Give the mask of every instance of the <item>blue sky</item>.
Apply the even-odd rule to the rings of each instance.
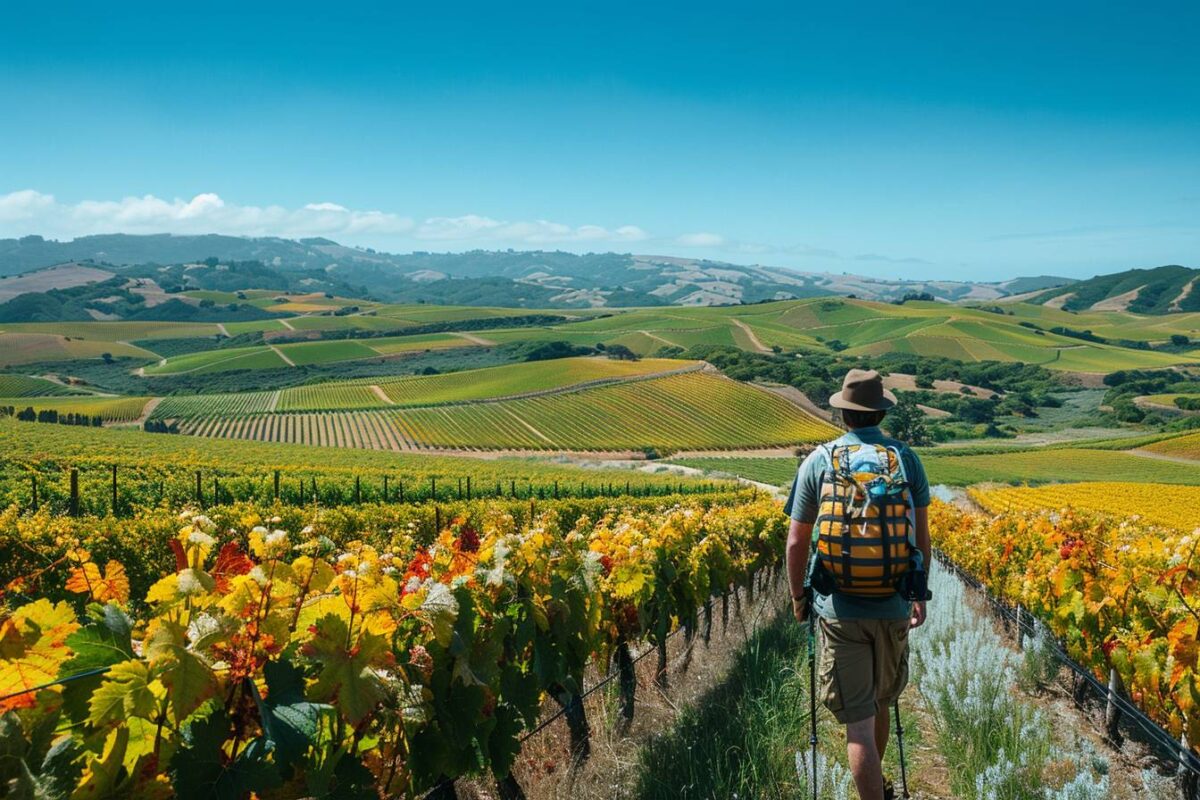
[[[160,3],[22,5],[6,10],[0,45],[0,237],[36,233],[62,238],[97,232],[212,231],[251,235],[320,236],[394,251],[512,247],[664,253],[882,276],[993,279],[1044,272],[1074,276],[1167,263],[1200,264],[1200,6],[1189,4],[1003,3],[857,3],[852,10],[795,3],[458,3],[443,9],[399,3],[365,11],[354,4],[210,3],[194,7]]]

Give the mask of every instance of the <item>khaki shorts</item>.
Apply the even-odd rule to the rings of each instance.
[[[840,723],[848,724],[864,720],[894,703],[908,683],[908,619],[829,619],[817,617],[820,630],[819,644],[820,674],[818,697]]]

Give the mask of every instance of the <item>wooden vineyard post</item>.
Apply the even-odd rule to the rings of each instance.
[[[698,615],[690,614],[684,622],[684,637],[685,645],[684,656],[681,662],[680,669],[681,673],[686,673],[690,665],[692,658],[696,632],[698,625]]]
[[[515,483],[515,479],[510,481],[510,496],[515,499],[517,495],[516,492]]]
[[[356,505],[361,503],[361,485],[360,476],[356,475],[355,480],[354,499]]]
[[[617,642],[615,657],[617,661],[621,714],[627,724],[633,720],[635,710],[636,690],[637,683],[632,656],[629,649],[629,644],[622,635]]]
[[[556,700],[563,708],[570,735],[570,747],[571,753],[576,762],[581,762],[590,756],[590,728],[581,696],[575,692],[567,692],[563,686],[557,686],[554,695]]]
[[[387,475],[383,475],[383,500],[385,503],[389,502],[388,477]]]
[[[117,464],[111,464],[111,513],[114,518],[118,513],[118,489]]]
[[[304,503],[304,482],[302,478],[299,481],[299,503],[302,507]]]
[[[1024,651],[1025,647],[1025,636],[1023,624],[1023,612],[1021,604],[1019,602],[1016,606],[1016,614],[1017,636],[1018,650]]]
[[[1110,673],[1105,713],[1105,732],[1112,741],[1118,741],[1118,728],[1120,721],[1120,712],[1116,702],[1117,695],[1121,690],[1121,681],[1116,669],[1112,668]]]
[[[664,690],[668,687],[667,664],[666,636],[659,636],[656,645],[657,660],[654,681],[659,688]]]
[[[502,800],[526,800],[526,796],[517,780],[511,772],[503,778],[496,779],[496,788],[498,797]]]
[[[197,470],[195,474],[195,502],[199,508],[203,508],[204,504],[203,500],[201,471]]]
[[[70,491],[69,512],[71,516],[76,517],[80,515],[80,500],[79,495],[78,472],[77,468],[72,468],[70,472]]]
[[[707,649],[710,644],[712,628],[712,601],[711,597],[706,602],[704,608],[703,640]]]
[[[405,502],[404,489],[404,483],[402,479],[398,485],[398,502],[403,503]]]
[[[467,475],[466,480],[466,498],[469,502],[472,498],[472,486],[471,477]]]
[[[559,499],[559,484],[558,480],[554,480],[553,496],[555,500]]]
[[[280,495],[280,471],[276,469],[273,476],[273,487],[274,501],[278,503]]]
[[[432,500],[436,501],[437,497],[436,482],[436,477],[430,475],[430,496]]]
[[[627,480],[625,486],[625,494],[628,495],[630,494],[630,481]]]
[[[214,475],[213,480],[213,499],[212,503],[214,506],[220,504],[219,485],[219,480],[218,476]]]
[[[34,512],[38,511],[39,505],[38,492],[37,477],[37,473],[31,473],[31,505]]]
[[[727,628],[729,615],[729,599],[728,590],[722,594],[721,622],[723,635],[727,632]]]
[[[442,530],[441,511],[440,506],[435,506],[435,527],[434,534],[435,538],[440,534]]]

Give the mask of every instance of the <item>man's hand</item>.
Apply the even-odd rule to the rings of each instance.
[[[799,598],[793,598],[792,605],[794,616],[798,622],[802,623],[807,622],[809,610],[807,598],[801,597]]]
[[[912,605],[910,624],[910,629],[914,629],[919,627],[926,621],[926,603],[923,601],[914,601]]]

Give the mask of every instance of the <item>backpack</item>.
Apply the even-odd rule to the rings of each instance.
[[[912,498],[899,448],[868,444],[829,445],[822,447],[827,463],[821,477],[813,585],[819,589],[823,586],[847,595],[884,598],[896,592],[909,569],[915,546],[915,524]]]

